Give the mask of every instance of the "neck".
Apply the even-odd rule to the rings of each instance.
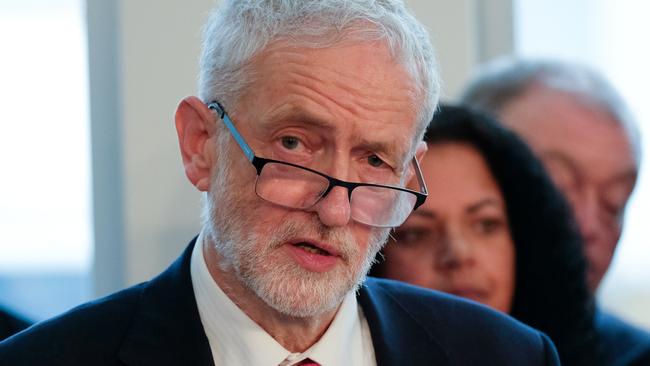
[[[232,269],[222,269],[220,263],[223,259],[217,251],[211,238],[205,237],[202,245],[203,254],[209,271],[212,278],[227,296],[249,317],[286,349],[292,352],[302,353],[317,342],[325,332],[337,313],[337,309],[312,317],[295,317],[281,313],[270,306],[239,280]]]

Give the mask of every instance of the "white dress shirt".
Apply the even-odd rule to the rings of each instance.
[[[376,362],[369,327],[361,308],[357,303],[355,294],[352,292],[346,296],[330,326],[318,341],[303,353],[293,353],[287,350],[240,309],[219,287],[209,273],[202,250],[203,238],[200,234],[193,250],[191,261],[191,279],[201,321],[209,342],[215,366],[245,365],[266,366],[291,366],[307,358],[324,366],[351,365],[375,366]]]

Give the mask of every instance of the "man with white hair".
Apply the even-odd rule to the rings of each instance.
[[[433,53],[426,31],[398,0],[358,1],[330,0],[231,0],[215,10],[205,29],[198,97],[183,99],[176,112],[176,125],[186,176],[199,191],[205,192],[204,227],[172,267],[150,281],[81,307],[37,326],[0,344],[0,360],[9,364],[62,365],[460,365],[557,365],[556,350],[545,335],[477,304],[395,282],[365,279],[368,269],[392,228],[399,225],[428,195],[417,161],[427,149],[421,138],[438,100],[439,89]],[[417,190],[404,188],[411,177],[417,177]]]
[[[612,260],[621,232],[626,205],[636,183],[640,162],[640,136],[636,122],[623,99],[609,82],[596,72],[582,65],[550,60],[533,60],[502,58],[485,65],[469,83],[461,98],[463,102],[493,115],[524,138],[540,157],[554,182],[563,193],[572,207],[582,236],[587,265],[586,280],[592,292],[596,292]],[[619,365],[650,364],[650,334],[629,324],[606,312],[598,311],[595,322],[606,356],[606,364]]]

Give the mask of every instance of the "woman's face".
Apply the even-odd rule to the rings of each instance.
[[[514,247],[510,233],[504,199],[486,163],[478,151],[469,145],[457,143],[444,143],[430,146],[421,165],[430,194],[423,206],[414,211],[406,222],[395,231],[396,242],[389,242],[385,249],[386,261],[381,275],[417,285],[450,293],[474,300],[506,313],[510,311],[514,292],[515,272]]]

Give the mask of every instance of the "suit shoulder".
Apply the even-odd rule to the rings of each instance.
[[[481,304],[456,296],[392,280],[380,279],[369,279],[366,284],[370,291],[379,296],[383,296],[395,302],[404,310],[419,320],[424,322],[433,321],[437,322],[452,318],[456,322],[468,322],[472,324],[478,324],[475,322],[497,323],[506,327],[531,329],[507,315],[501,313]],[[462,315],[462,317],[453,317],[457,315]]]
[[[31,364],[39,360],[64,360],[66,354],[75,354],[83,358],[83,354],[98,356],[114,354],[127,330],[138,307],[139,298],[144,285],[140,284],[100,299],[83,304],[51,319],[40,322],[0,343],[0,360],[32,360]]]
[[[605,311],[599,310],[596,315],[595,320],[595,325],[608,361],[611,365],[646,364],[639,361],[650,362],[650,333],[644,330],[626,322],[614,315]]]
[[[27,320],[16,314],[11,311],[4,309],[0,307],[0,341],[28,327],[31,323]]]
[[[475,302],[451,295],[391,280],[369,278],[365,285],[369,296],[374,298],[374,303],[384,307],[380,310],[393,317],[399,317],[401,313],[405,313],[429,332],[430,336],[438,341],[444,349],[449,350],[457,360],[463,360],[461,364],[474,361],[464,358],[476,354],[492,355],[495,359],[515,361],[521,360],[525,364],[554,364],[558,358],[554,347],[546,335],[522,323],[507,315]],[[465,352],[469,344],[473,346],[472,352]],[[537,362],[530,359],[537,358]]]

